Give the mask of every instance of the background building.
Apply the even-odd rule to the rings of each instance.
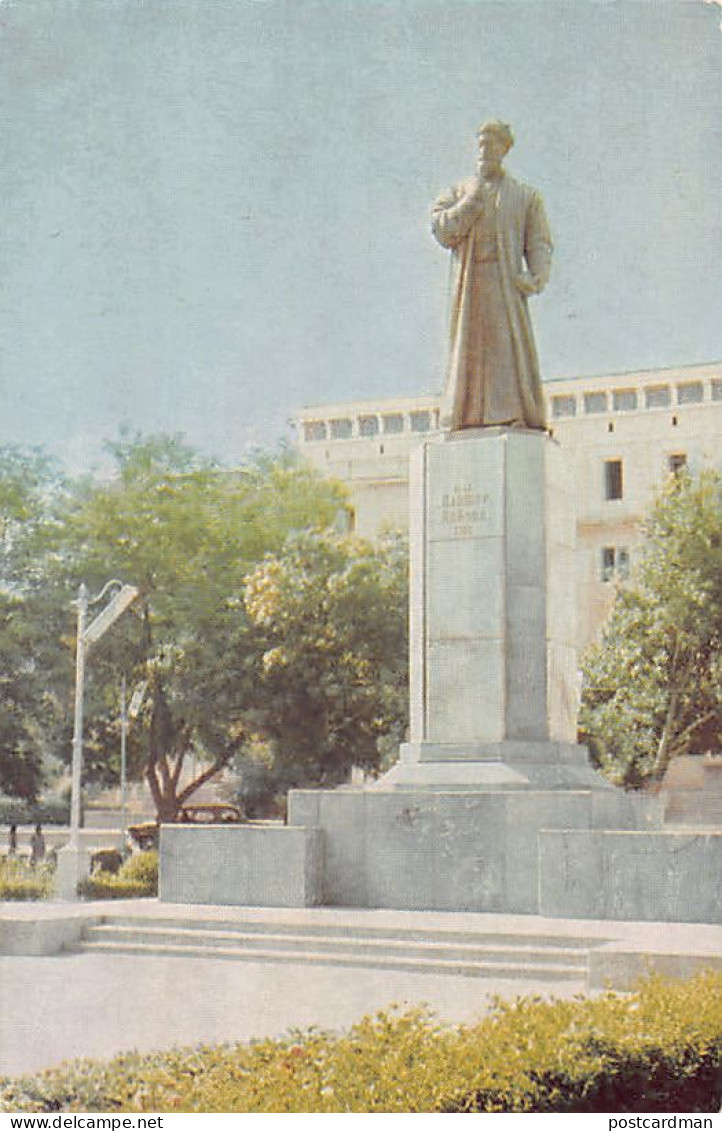
[[[658,486],[685,466],[694,472],[705,465],[722,466],[722,362],[592,377],[550,380],[545,383],[549,420],[555,438],[570,452],[577,489],[579,643],[583,646],[597,634],[612,604],[615,581],[627,577],[642,537],[642,522]],[[343,480],[350,493],[353,527],[360,535],[371,538],[386,528],[408,528],[408,471],[410,450],[439,432],[439,395],[336,403],[304,408],[294,421],[299,449],[322,473]]]

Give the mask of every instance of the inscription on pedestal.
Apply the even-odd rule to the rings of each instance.
[[[446,537],[461,538],[480,536],[487,530],[490,519],[490,496],[477,490],[470,483],[458,484],[449,492],[443,494],[441,498],[440,515],[440,526]]]

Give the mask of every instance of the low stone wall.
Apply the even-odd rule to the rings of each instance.
[[[571,829],[542,831],[540,835],[540,914],[553,917],[722,924],[722,831],[702,831],[667,828],[653,831]]]
[[[588,989],[602,989],[611,988],[621,991],[632,991],[641,979],[652,974],[671,979],[687,979],[708,970],[722,971],[722,954],[698,953],[676,953],[671,949],[666,953],[653,952],[630,948],[621,941],[589,950]]]
[[[304,907],[317,905],[404,910],[470,911],[572,919],[719,924],[722,920],[722,832],[655,827],[658,807],[613,791],[533,790],[459,792],[349,789],[290,792],[289,825],[165,826],[161,829],[160,900],[167,902],[254,907]]]
[[[296,907],[312,906],[322,902],[322,834],[315,828],[290,828],[280,825],[223,825],[207,826],[178,824],[161,826],[159,898],[164,902],[241,906]]]
[[[665,822],[722,828],[722,757],[688,755],[672,759],[659,792],[660,800],[664,807]]]
[[[55,911],[48,905],[26,905],[21,909],[17,910],[4,903],[0,922],[0,956],[42,956],[53,955],[78,943],[84,927],[93,921],[99,921],[100,917],[90,912],[65,914]]]

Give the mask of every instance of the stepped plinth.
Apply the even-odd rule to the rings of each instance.
[[[454,433],[422,445],[411,472],[411,726],[397,764],[373,785],[329,790],[295,790],[289,794],[288,827],[275,830],[203,829],[204,851],[199,857],[200,830],[170,828],[161,835],[161,898],[227,904],[268,902],[302,906],[312,903],[359,908],[424,909],[552,916],[714,922],[722,918],[722,895],[717,878],[722,864],[722,831],[704,838],[674,835],[660,826],[661,804],[611,787],[589,764],[585,748],[576,742],[577,684],[574,478],[564,453],[546,433],[524,429],[485,428]]]

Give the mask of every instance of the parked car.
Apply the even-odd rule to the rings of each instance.
[[[135,845],[142,850],[157,849],[159,841],[159,823],[158,825],[158,821],[129,826],[128,832]]]
[[[234,805],[215,803],[183,806],[179,811],[176,822],[195,824],[232,824],[244,822],[245,818],[241,809]],[[159,841],[159,821],[130,826],[128,830],[130,836],[136,845],[142,850],[157,848]]]
[[[180,811],[179,820],[184,823],[211,824],[241,823],[244,819],[242,811],[237,806],[217,803],[219,804],[203,804],[184,806]]]

